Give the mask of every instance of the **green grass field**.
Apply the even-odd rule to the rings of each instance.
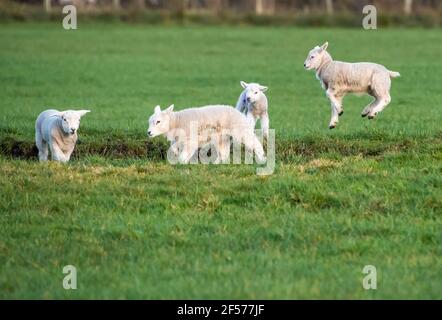
[[[80,24],[78,31],[64,31],[59,24],[5,24],[0,26],[0,298],[131,298],[154,299],[176,298],[345,299],[442,298],[442,150],[441,45],[441,30],[395,29],[368,31],[356,29],[310,29],[255,27],[199,27]],[[273,176],[256,176],[254,165],[171,165],[163,158],[167,145],[164,138],[146,138],[147,120],[156,104],[175,104],[177,109],[208,104],[235,104],[240,91],[239,80],[259,82],[269,86],[271,128],[276,129],[276,168]],[[309,49],[328,40],[330,53],[338,60],[375,61],[401,73],[402,77],[393,81],[391,105],[372,122],[359,116],[370,97],[348,96],[344,102],[345,113],[336,129],[329,131],[330,107],[314,73],[303,70],[303,63]],[[93,111],[82,120],[79,143],[70,164],[38,163],[33,146],[34,120],[45,108],[89,108]],[[78,269],[78,290],[64,290],[62,267],[71,263]],[[377,290],[363,290],[364,265],[375,265],[378,276]]]

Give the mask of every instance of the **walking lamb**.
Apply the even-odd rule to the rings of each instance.
[[[264,136],[268,138],[269,130],[268,102],[266,95],[264,94],[269,88],[261,85],[257,83],[248,83],[241,81],[240,83],[244,90],[239,97],[238,101],[236,105],[236,109],[241,112],[246,114],[249,120],[253,125],[255,127],[257,120],[261,118],[261,126]]]
[[[307,58],[304,63],[304,67],[308,70],[315,70],[317,77],[331,102],[331,118],[329,126],[330,129],[335,128],[339,120],[339,116],[343,114],[343,98],[348,93],[367,93],[375,98],[370,104],[363,109],[362,114],[362,118],[368,115],[368,119],[372,119],[390,103],[391,99],[390,95],[391,79],[401,76],[398,72],[388,70],[387,68],[379,64],[366,62],[356,63],[350,63],[338,61],[334,61],[327,51],[328,41],[324,45],[316,47],[310,51]]]
[[[172,105],[163,111],[159,106],[155,107],[154,113],[149,119],[148,136],[153,137],[160,135],[166,135],[166,137],[171,143],[171,150],[178,155],[178,161],[181,163],[188,163],[199,147],[203,147],[209,144],[214,144],[217,152],[216,163],[224,163],[230,158],[230,136],[238,143],[243,143],[249,152],[255,152],[258,164],[266,161],[262,145],[254,133],[254,129],[245,116],[231,106],[215,105],[187,109],[175,112],[173,110],[174,106]]]
[[[77,133],[80,123],[80,118],[91,110],[70,110],[61,112],[57,110],[47,110],[39,114],[35,124],[35,137],[36,145],[39,151],[39,161],[48,161],[48,147],[51,152],[52,160],[56,161],[65,162],[69,161],[71,155],[75,147],[77,139]]]

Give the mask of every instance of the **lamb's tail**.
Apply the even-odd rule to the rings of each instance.
[[[389,74],[391,78],[395,78],[400,77],[400,73],[398,72],[388,70]]]

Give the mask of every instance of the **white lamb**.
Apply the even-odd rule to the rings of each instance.
[[[249,120],[253,125],[255,127],[257,120],[261,118],[261,126],[264,136],[268,138],[269,130],[268,102],[266,95],[264,94],[269,88],[261,85],[257,83],[248,83],[241,81],[240,83],[244,90],[239,97],[236,105],[236,109],[243,113],[245,113]]]
[[[249,152],[255,152],[258,164],[266,161],[262,145],[254,134],[254,129],[245,116],[231,106],[217,105],[206,106],[197,108],[191,108],[175,112],[173,110],[174,106],[172,105],[162,111],[160,106],[156,106],[153,114],[149,119],[148,136],[153,137],[160,135],[166,135],[166,137],[171,143],[171,150],[178,155],[178,162],[187,164],[198,149],[208,144],[215,144],[217,155],[216,163],[224,163],[230,158],[230,136],[238,143],[243,143]]]
[[[35,124],[35,137],[36,145],[39,151],[39,161],[48,161],[48,148],[51,152],[52,160],[56,161],[65,162],[69,161],[71,155],[75,147],[77,139],[77,133],[80,123],[80,118],[91,110],[70,110],[61,112],[56,110],[47,110],[39,114]]]
[[[317,77],[331,102],[331,118],[329,128],[332,129],[336,127],[339,116],[343,114],[343,98],[348,93],[367,93],[375,98],[370,104],[363,109],[362,114],[362,118],[368,115],[368,119],[372,119],[390,103],[391,99],[390,95],[391,79],[401,76],[398,72],[388,70],[387,68],[379,64],[366,62],[356,63],[349,63],[338,61],[334,61],[327,51],[328,41],[324,45],[316,47],[310,51],[307,58],[304,63],[304,67],[308,70],[315,70]]]

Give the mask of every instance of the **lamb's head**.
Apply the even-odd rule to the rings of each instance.
[[[240,82],[241,86],[245,89],[245,95],[244,97],[246,101],[243,102],[245,102],[254,104],[255,102],[259,101],[264,94],[268,89],[268,87],[261,85],[257,83],[247,83],[243,81]]]
[[[311,69],[317,70],[321,65],[323,61],[324,56],[328,55],[327,50],[326,52],[328,45],[328,41],[321,46],[317,46],[310,51],[304,63],[304,67],[308,70],[313,70]]]
[[[147,133],[149,137],[153,137],[164,134],[168,132],[170,128],[170,116],[173,111],[174,105],[171,105],[166,109],[162,111],[160,106],[156,106],[154,110],[154,114],[149,118],[148,126],[149,125]]]
[[[64,133],[69,134],[75,134],[79,128],[80,124],[81,117],[85,115],[87,113],[91,111],[89,110],[70,110],[62,112],[61,117],[61,126]]]

